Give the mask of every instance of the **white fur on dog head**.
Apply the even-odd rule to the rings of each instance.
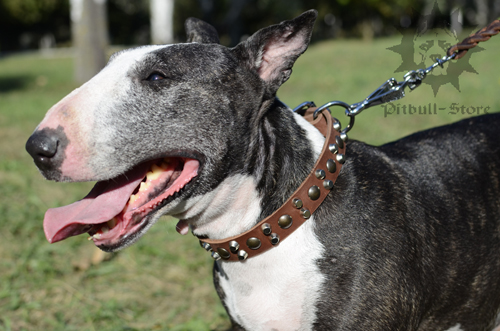
[[[49,110],[37,130],[61,128],[69,142],[64,152],[65,157],[60,170],[62,175],[66,180],[77,181],[97,180],[110,177],[107,156],[115,151],[110,141],[118,128],[108,124],[109,120],[113,113],[117,101],[129,97],[133,88],[129,73],[129,68],[133,68],[136,63],[140,62],[149,53],[167,46],[148,46],[117,54],[113,57],[105,68],[88,82],[68,95]]]

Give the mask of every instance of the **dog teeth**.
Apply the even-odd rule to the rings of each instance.
[[[158,171],[158,170],[154,172],[148,172],[146,176],[148,182],[149,181],[155,180],[159,178],[162,172],[161,168],[154,166],[161,170]]]
[[[117,222],[116,218],[112,218],[114,219],[109,220],[106,224],[109,229],[113,229],[116,226]]]
[[[151,185],[151,182],[158,179],[165,171],[169,169],[171,160],[168,158],[164,158],[160,165],[153,164],[149,170],[146,175],[146,179],[140,183],[139,189],[137,194],[132,194],[129,199],[128,204],[132,204],[136,202],[139,198],[140,194],[138,193],[148,190]],[[125,206],[124,211],[128,208]]]
[[[109,221],[98,230],[98,232],[88,238],[88,241],[101,239],[102,235],[110,231],[110,229],[114,227],[115,226],[117,222],[115,218],[113,218],[113,219]]]
[[[170,165],[170,160],[169,158],[165,158],[160,165],[160,168],[163,170],[167,170]]]
[[[151,171],[148,172],[146,177],[147,177],[148,182],[150,180],[154,180],[160,177],[160,176],[163,172],[165,170],[155,164],[151,167]]]
[[[102,234],[101,233],[97,233],[88,238],[89,242],[90,240],[94,240],[98,239],[97,240],[101,238]]]
[[[139,189],[140,192],[147,190],[147,189],[150,185],[149,183],[141,182]]]
[[[157,165],[155,163],[151,168],[151,169],[153,173],[160,172],[163,170]]]
[[[138,198],[137,195],[131,195],[130,200],[129,198],[129,203],[131,204],[135,202]]]

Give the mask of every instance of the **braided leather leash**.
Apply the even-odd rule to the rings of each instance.
[[[486,27],[479,30],[475,33],[464,39],[462,42],[451,47],[447,51],[447,55],[451,56],[455,53],[454,59],[459,59],[465,55],[468,50],[476,46],[479,42],[483,42],[488,40],[494,35],[498,34],[500,31],[500,20],[495,20]]]

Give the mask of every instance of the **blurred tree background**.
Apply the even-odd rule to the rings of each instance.
[[[431,9],[436,0],[307,0],[174,0],[173,30],[175,42],[184,40],[183,21],[190,16],[199,17],[214,25],[220,31],[222,42],[227,45],[234,45],[247,35],[264,26],[291,18],[310,8],[316,8],[320,13],[314,36],[315,40],[338,37],[361,37],[366,39],[393,34],[399,26],[408,27],[418,24],[419,17]],[[56,46],[71,46],[70,0],[0,0],[0,53]],[[107,6],[108,36],[110,43],[114,45],[137,45],[150,43],[151,38],[150,23],[150,0],[95,0]],[[454,9],[460,9],[464,25],[482,25],[499,16],[500,10],[500,0],[437,0],[443,15],[448,15]]]

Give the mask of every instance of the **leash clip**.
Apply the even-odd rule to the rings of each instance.
[[[404,88],[406,85],[406,81],[399,83],[393,78],[391,78],[380,86],[372,93],[366,98],[363,101],[350,105],[347,111],[349,116],[356,116],[364,110],[371,107],[390,102],[398,100],[405,96]]]
[[[452,54],[451,56],[445,56],[442,58],[436,58],[435,63],[425,69],[412,70],[406,73],[403,81],[399,82],[392,78],[388,80],[378,88],[363,101],[351,105],[348,116],[356,116],[364,110],[371,107],[398,100],[404,97],[405,93],[404,89],[408,86],[411,91],[420,86],[422,82],[432,70],[439,66],[443,69],[443,64],[455,58],[456,54]]]
[[[335,106],[339,106],[345,109],[345,113],[350,119],[350,123],[341,133],[346,134],[354,126],[354,118],[364,110],[371,107],[399,100],[405,96],[405,87],[408,87],[411,91],[420,86],[422,82],[432,70],[439,66],[443,68],[443,64],[455,58],[457,53],[451,55],[436,59],[432,65],[425,69],[411,70],[404,75],[404,80],[399,82],[394,78],[390,78],[367,97],[363,101],[349,105],[341,101],[333,101],[319,107],[314,111],[314,119],[326,108],[330,113],[329,107]],[[315,106],[313,102],[304,102],[295,108],[293,111],[303,115],[306,109]]]

